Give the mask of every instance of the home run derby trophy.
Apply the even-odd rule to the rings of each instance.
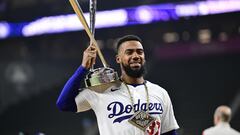
[[[102,92],[113,85],[118,86],[120,83],[117,72],[114,71],[114,69],[110,68],[107,64],[99,47],[94,37],[95,31],[95,20],[96,2],[97,4],[96,0],[90,0],[90,29],[85,18],[83,14],[83,12],[77,0],[69,0],[74,10],[82,24],[84,28],[90,39],[90,43],[95,45],[97,50],[97,53],[104,67],[95,69],[93,67],[91,68],[89,73],[86,75],[85,82],[86,87],[90,89],[98,92]]]

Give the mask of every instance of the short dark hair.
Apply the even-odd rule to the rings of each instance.
[[[141,38],[135,35],[126,35],[118,39],[117,44],[116,42],[117,46],[116,50],[117,48],[117,52],[118,51],[122,43],[128,41],[139,41],[142,45],[142,41]]]
[[[225,113],[221,113],[221,117],[223,122],[230,122],[231,118],[231,115]]]

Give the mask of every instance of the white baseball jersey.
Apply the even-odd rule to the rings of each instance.
[[[134,107],[132,107],[130,96],[126,87],[123,82],[120,87],[111,87],[107,89],[104,93],[99,93],[86,89],[80,92],[78,96],[75,99],[77,106],[79,112],[85,111],[91,108],[93,109],[97,118],[98,125],[100,134],[103,135],[159,135],[166,132],[179,128],[175,118],[171,101],[169,96],[166,90],[157,85],[147,81],[146,85],[148,89],[149,97],[149,114],[157,119],[148,129],[144,132],[138,128],[129,123],[128,120],[133,114],[133,108],[135,111],[143,110],[147,110],[147,103],[145,87],[144,85],[139,85],[135,87],[131,85],[128,85],[130,91],[134,101]]]
[[[203,135],[240,135],[240,133],[232,128],[231,128],[229,124],[227,123],[221,122],[223,123],[220,123],[213,127],[211,127],[203,131]]]

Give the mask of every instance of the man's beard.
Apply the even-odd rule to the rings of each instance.
[[[142,77],[145,73],[145,64],[143,65],[138,69],[133,69],[128,65],[125,66],[123,63],[122,66],[127,75],[131,77],[137,78]]]

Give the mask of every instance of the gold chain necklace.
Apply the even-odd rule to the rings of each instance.
[[[151,124],[153,122],[157,119],[155,118],[150,115],[149,114],[149,96],[148,89],[145,83],[144,81],[144,83],[146,94],[147,102],[147,106],[146,113],[144,110],[140,110],[136,112],[135,113],[134,107],[134,103],[133,96],[132,96],[129,88],[125,82],[123,82],[125,85],[128,91],[130,98],[131,102],[134,115],[128,120],[128,122],[145,132],[146,130]]]
[[[145,91],[146,93],[147,105],[146,113],[149,113],[149,96],[148,89],[145,82],[144,83]],[[123,82],[125,85],[128,91],[129,97],[130,95],[131,104],[133,109],[133,113],[135,113],[134,106],[134,102],[133,97],[131,93],[129,88],[125,82]]]

